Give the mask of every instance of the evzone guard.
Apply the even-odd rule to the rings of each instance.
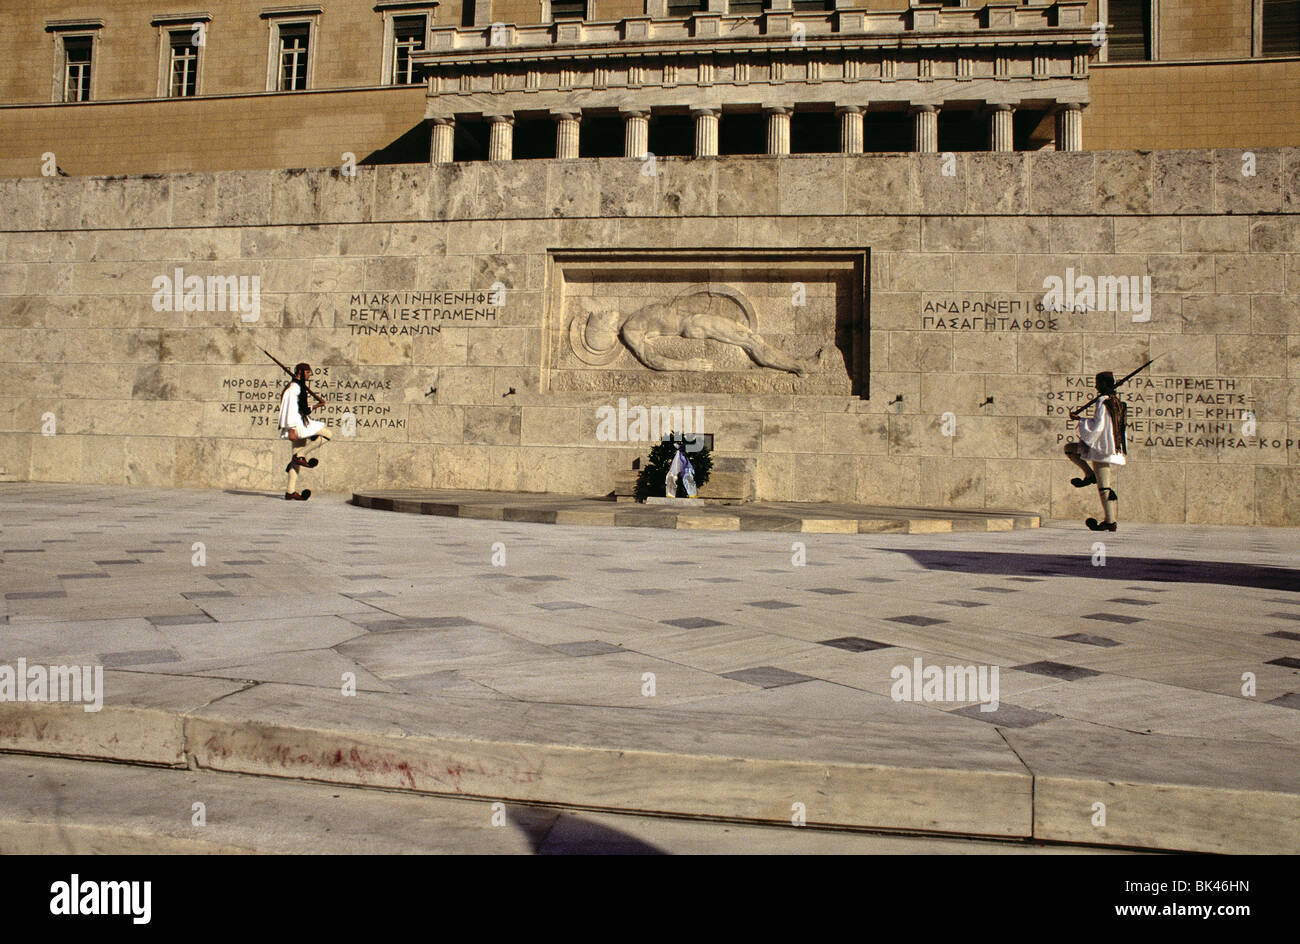
[[[292,446],[292,454],[286,469],[288,477],[285,499],[304,501],[310,499],[311,489],[296,490],[298,471],[301,467],[315,468],[319,461],[316,457],[304,458],[306,454],[332,438],[323,422],[310,419],[311,407],[309,396],[323,406],[325,401],[307,387],[313,370],[306,362],[297,364],[291,374],[292,379],[283,392],[278,421],[281,438],[289,440]],[[272,357],[284,370],[289,371],[282,363]]]
[[[1085,472],[1084,477],[1071,479],[1071,484],[1079,488],[1095,484],[1098,489],[1103,511],[1103,520],[1089,517],[1085,522],[1090,531],[1117,531],[1118,494],[1113,487],[1113,467],[1126,465],[1127,441],[1127,405],[1118,397],[1113,373],[1106,371],[1096,374],[1094,385],[1099,394],[1087,403],[1069,412],[1070,419],[1078,421],[1079,441],[1065,444],[1065,455]],[[1082,414],[1093,402],[1097,403],[1092,419],[1084,418]],[[1134,371],[1118,383],[1122,383],[1138,372]]]

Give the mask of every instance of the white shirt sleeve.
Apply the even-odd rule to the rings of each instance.
[[[293,381],[288,387],[282,397],[278,424],[280,429],[284,431],[300,428],[304,425],[303,419],[298,410],[298,403],[299,385]]]
[[[1107,461],[1118,452],[1112,421],[1105,405],[1106,396],[1098,400],[1092,420],[1082,417],[1078,420],[1078,431],[1080,440],[1087,448],[1089,454],[1085,457],[1092,461]]]

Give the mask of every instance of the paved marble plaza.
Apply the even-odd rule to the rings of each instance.
[[[611,719],[670,710],[676,738],[728,729],[727,716],[760,745],[765,733],[811,745],[838,723],[881,724],[895,753],[1011,747],[1027,765],[1033,749],[1066,757],[1080,749],[1103,780],[1177,767],[1175,781],[1300,794],[1294,755],[1300,733],[1300,530],[1140,525],[1099,536],[1070,521],[1003,533],[881,534],[718,533],[558,526],[402,514],[354,507],[340,495],[318,496],[305,505],[250,492],[11,484],[0,486],[0,662],[103,664],[107,702],[159,705],[182,690],[189,710],[222,700],[273,709],[336,697],[348,672],[355,678],[357,705],[457,704],[467,717],[535,708],[556,724],[562,710],[598,709]],[[997,667],[996,709],[975,690],[961,698],[900,700],[897,685],[919,665]]]

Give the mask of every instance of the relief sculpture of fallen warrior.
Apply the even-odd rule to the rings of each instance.
[[[665,302],[652,303],[626,315],[617,312],[576,315],[570,323],[570,341],[574,352],[583,362],[593,366],[602,366],[615,360],[621,351],[620,342],[646,367],[658,371],[709,371],[713,364],[705,358],[675,359],[656,352],[651,343],[658,338],[678,338],[710,340],[741,347],[757,365],[792,373],[801,378],[808,376],[819,365],[823,351],[806,360],[796,358],[768,343],[751,327],[756,322],[751,305],[738,291],[725,286],[713,286],[688,291]],[[720,312],[719,308],[734,310],[750,324]]]

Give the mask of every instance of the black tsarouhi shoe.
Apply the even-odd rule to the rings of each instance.
[[[305,489],[301,492],[286,492],[284,496],[286,500],[307,501],[311,495],[311,489]]]
[[[1113,532],[1117,531],[1117,522],[1098,522],[1098,520],[1090,517],[1085,522],[1088,528],[1093,531],[1100,531]]]

